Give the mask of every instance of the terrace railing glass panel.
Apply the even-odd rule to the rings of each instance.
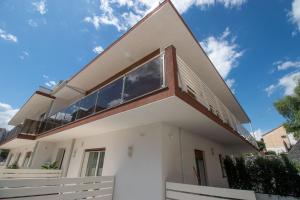
[[[98,97],[96,105],[96,112],[102,111],[115,106],[121,104],[123,100],[122,101],[122,97],[123,81],[124,77],[121,78],[116,80],[99,90]]]
[[[163,58],[162,54],[135,69],[122,76],[108,84],[89,95],[84,97],[61,111],[57,112],[47,119],[43,120],[39,133],[45,132],[91,115],[97,112],[101,112],[110,108],[120,105],[124,103],[143,96],[150,93],[165,87],[164,80]]]

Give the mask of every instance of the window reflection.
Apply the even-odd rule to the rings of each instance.
[[[76,118],[77,113],[78,109],[78,103],[74,103],[63,111],[65,114],[64,118],[63,123],[64,124],[71,122],[73,122]]]
[[[122,101],[121,97],[123,84],[123,78],[121,78],[111,83],[103,88],[99,90],[97,103],[96,106],[96,111],[101,111],[114,106],[119,105]]]
[[[79,103],[78,113],[76,119],[79,119],[87,116],[93,113],[94,111],[96,101],[97,97],[97,92],[96,92],[82,99]]]
[[[161,61],[161,57],[159,57],[145,64],[141,67],[133,71],[126,75],[125,80],[124,100],[127,101],[148,93],[157,89],[161,88],[163,81],[162,68]]]
[[[156,90],[162,88],[163,84],[163,64],[162,59],[163,57],[159,56],[122,77],[110,83],[96,92],[85,97],[78,102],[71,105],[65,109],[57,113],[46,119],[41,123],[40,128],[41,132],[48,131],[62,125],[67,124],[76,120],[90,115],[96,112],[102,111],[120,104],[126,101],[128,101],[146,94]]]

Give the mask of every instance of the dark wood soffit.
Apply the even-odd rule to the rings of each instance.
[[[36,91],[35,94],[36,94],[46,97],[53,99],[57,98],[51,95],[40,91]]]
[[[210,111],[203,105],[196,100],[187,93],[183,91],[179,90],[176,92],[176,96],[177,96],[184,101],[196,109],[204,114],[209,118],[227,130],[231,133],[238,137],[255,149],[257,152],[257,148],[254,146],[237,132],[227,124],[223,122],[220,118],[215,115]]]
[[[120,71],[111,77],[107,79],[101,83],[91,89],[86,92],[86,96],[87,95],[100,88],[109,83],[125,74],[130,71],[142,64],[148,60],[160,54],[160,49],[158,49],[154,51],[142,58],[136,62],[132,64],[124,69]]]

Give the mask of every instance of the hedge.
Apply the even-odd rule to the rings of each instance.
[[[239,189],[249,190],[253,190],[258,193],[262,193],[278,195],[285,196],[293,196],[300,197],[300,175],[299,166],[295,163],[291,161],[284,155],[280,156],[272,156],[264,157],[260,156],[254,157],[250,157],[246,158],[242,157],[232,158],[228,156],[224,159],[224,164],[226,172],[229,185],[230,188]]]

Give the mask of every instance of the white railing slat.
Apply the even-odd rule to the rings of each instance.
[[[113,189],[114,185],[114,176],[108,176],[106,177],[91,177],[69,178],[43,179],[0,179],[0,199],[17,199],[19,196],[19,199],[31,200],[40,199],[55,199],[70,200],[86,198],[91,199],[108,200],[112,200]]]
[[[224,188],[210,187],[204,186],[192,185],[177,183],[173,183],[167,182],[166,185],[166,190],[167,198],[169,198],[173,199],[175,194],[179,197],[183,196],[181,194],[182,192],[184,197],[185,197],[190,195],[192,199],[196,198],[197,195],[199,200],[200,198],[201,200],[200,196],[205,196],[207,200],[208,199],[210,198],[214,199],[217,197],[218,199],[222,198],[226,199],[231,198],[229,199],[246,200],[254,200],[256,199],[254,191],[240,190]],[[187,199],[189,198],[184,198]]]

